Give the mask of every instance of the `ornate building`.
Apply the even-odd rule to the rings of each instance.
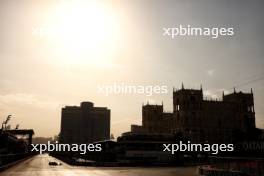
[[[173,113],[168,113],[163,111],[163,105],[143,105],[142,110],[142,126],[131,125],[131,132],[137,133],[160,134],[177,134],[193,142],[231,142],[234,140],[234,136],[240,133],[246,133],[256,128],[255,123],[254,101],[253,96],[253,92],[249,93],[236,92],[235,89],[232,94],[226,95],[223,94],[222,100],[206,100],[203,96],[203,90],[187,89],[186,90],[182,84],[181,90],[173,90]]]

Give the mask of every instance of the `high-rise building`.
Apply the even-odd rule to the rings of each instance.
[[[62,108],[61,117],[61,121],[60,142],[63,143],[90,143],[98,141],[109,140],[110,138],[110,110],[105,107],[94,107],[94,104],[90,102],[82,102],[80,106],[67,106]]]

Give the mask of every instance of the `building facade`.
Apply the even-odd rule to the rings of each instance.
[[[105,107],[94,107],[94,104],[90,102],[82,102],[80,106],[67,106],[62,108],[61,117],[61,121],[60,142],[63,143],[70,143],[68,144],[75,143],[79,144],[82,143],[90,143],[105,140],[110,140],[110,110]]]
[[[178,90],[173,90],[173,112],[169,113],[163,111],[163,105],[143,105],[142,110],[142,126],[137,126],[137,128],[132,128],[131,132],[137,133],[168,134],[177,134],[193,142],[232,142],[234,139],[234,135],[239,132],[246,133],[256,128],[255,121],[254,101],[253,92],[249,93],[237,92],[234,89],[234,92],[228,95],[223,95],[222,100],[210,100],[204,99],[202,87],[200,90],[190,89],[185,89],[183,85],[182,88]]]

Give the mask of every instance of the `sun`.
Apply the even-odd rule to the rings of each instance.
[[[48,27],[50,34],[48,35],[49,41],[53,47],[53,51],[57,56],[60,63],[69,64],[90,64],[100,66],[111,64],[111,60],[110,58],[116,48],[120,34],[117,16],[112,8],[108,4],[98,1],[60,1],[51,12],[48,22]]]

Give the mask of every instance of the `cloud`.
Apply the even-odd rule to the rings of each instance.
[[[215,69],[211,69],[206,71],[209,76],[212,77],[214,74],[216,70]]]
[[[5,107],[21,105],[30,106],[40,108],[52,108],[57,107],[61,104],[59,102],[51,101],[44,100],[37,96],[37,95],[21,93],[16,93],[12,94],[0,94],[0,105]]]
[[[121,120],[115,120],[110,124],[114,126],[119,125],[123,125],[129,123],[139,123],[140,125],[141,121],[141,118],[125,118]]]
[[[204,96],[210,99],[220,99],[222,98],[222,94],[224,90],[225,94],[229,93],[229,91],[225,89],[212,89],[210,90],[206,90],[203,92]]]

